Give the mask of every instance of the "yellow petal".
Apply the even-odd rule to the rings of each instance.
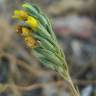
[[[31,31],[32,30],[27,29],[29,28],[23,27],[22,30],[22,35],[25,36],[29,36]]]
[[[38,22],[34,17],[28,16],[28,18],[26,22],[26,23],[34,29],[38,27]]]
[[[28,47],[32,48],[36,47],[36,40],[34,39],[30,36],[31,37],[26,37],[25,39],[25,43],[26,43]]]
[[[15,10],[14,12],[14,16],[11,17],[16,18],[17,18],[21,20],[27,20],[28,15],[26,11],[20,10]]]

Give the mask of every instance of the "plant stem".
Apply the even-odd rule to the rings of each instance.
[[[80,96],[80,92],[79,94],[78,89],[77,91],[73,83],[71,77],[70,79],[70,75],[68,75],[68,80],[67,80],[70,86],[69,87],[71,91],[73,96]]]

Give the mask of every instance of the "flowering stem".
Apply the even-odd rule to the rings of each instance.
[[[17,30],[20,34],[20,35],[24,40],[26,44],[30,49],[31,52],[31,50],[35,51],[32,53],[40,60],[42,64],[44,64],[49,68],[58,72],[64,79],[64,80],[68,81],[73,96],[80,96],[78,90],[76,90],[74,85],[72,81],[68,71],[68,67],[65,59],[65,56],[62,49],[60,47],[58,43],[55,35],[52,29],[52,25],[51,25],[49,20],[38,8],[38,7],[31,5],[27,3],[23,4],[23,6],[24,7],[26,11],[18,10],[14,12],[14,16],[12,16],[18,19],[23,21],[24,23],[25,24],[21,24],[18,28],[17,26]]]
[[[68,77],[67,80],[70,86],[69,86],[71,93],[72,91],[72,96],[80,96],[80,92],[79,94],[78,89],[77,91],[75,87],[69,74],[68,73]]]

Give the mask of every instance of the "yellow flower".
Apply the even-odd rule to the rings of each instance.
[[[28,16],[26,23],[31,27],[34,29],[36,29],[38,26],[38,22],[34,17]]]
[[[22,35],[25,36],[29,36],[31,31],[31,30],[25,27],[22,27]]]
[[[32,48],[36,47],[36,43],[37,43],[35,39],[34,39],[30,36],[26,37],[25,37],[24,41],[25,39],[25,42],[29,48]]]
[[[13,18],[17,18],[21,20],[27,20],[28,15],[27,12],[26,12],[22,10],[16,10],[15,9]]]

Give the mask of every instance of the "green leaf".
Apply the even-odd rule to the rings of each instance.
[[[50,22],[51,22],[47,16],[44,16],[46,19],[48,23],[47,29],[50,33],[53,39],[53,40],[57,41],[56,38],[56,37],[53,31],[52,26]]]
[[[50,62],[48,62],[50,61],[45,59],[45,58],[40,58],[41,63],[47,67],[47,68],[51,68],[53,70],[57,70],[57,66]]]
[[[31,4],[26,3],[21,6],[24,8],[26,8],[24,9],[35,15],[39,13],[38,12]]]
[[[46,49],[54,52],[55,51],[56,53],[56,50],[54,46],[49,42],[47,42],[49,41],[45,39],[36,34],[32,34],[33,37],[40,41],[41,46]]]
[[[49,60],[45,58],[47,57],[44,57],[44,55],[40,53],[35,50],[32,50],[32,52],[38,59],[39,57],[39,60],[42,64],[48,68],[50,68],[54,70],[58,69],[57,68],[56,64],[55,66],[54,63],[53,63]]]
[[[38,48],[34,50],[38,51],[37,52],[43,55],[43,58],[45,58],[54,64],[56,64],[56,66],[61,66],[63,62],[61,62],[61,61],[55,54],[55,53],[45,49]]]
[[[32,6],[36,9],[38,13],[42,13],[40,8],[35,4],[32,4]]]

